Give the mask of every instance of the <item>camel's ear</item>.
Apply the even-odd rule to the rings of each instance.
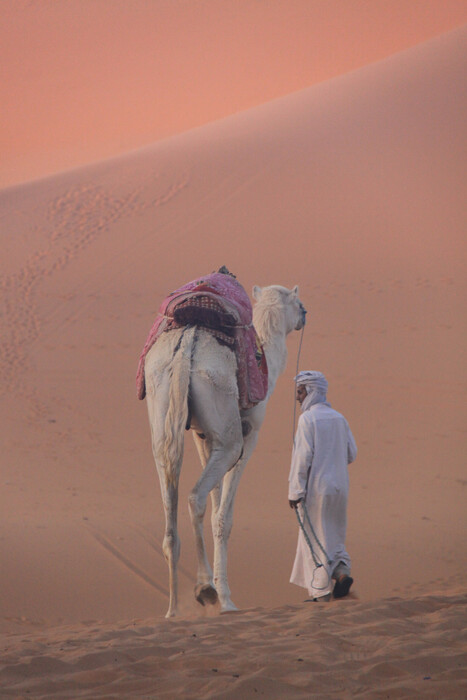
[[[260,297],[261,297],[262,291],[261,287],[260,287],[256,285],[253,288],[253,298],[257,301],[259,301]]]
[[[299,288],[297,284],[291,291],[292,295],[299,297],[298,296]]]

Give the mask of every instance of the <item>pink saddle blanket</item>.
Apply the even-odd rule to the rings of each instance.
[[[239,392],[239,405],[241,409],[251,408],[266,397],[268,386],[268,372],[265,354],[252,322],[252,308],[250,300],[243,287],[230,275],[217,272],[194,280],[172,293],[163,301],[140,356],[136,379],[137,395],[139,399],[144,399],[146,394],[144,370],[146,355],[162,333],[181,327],[190,323],[201,326],[214,335],[218,341],[232,347],[236,354],[237,362],[237,380]]]

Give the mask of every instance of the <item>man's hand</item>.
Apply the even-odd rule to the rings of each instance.
[[[289,504],[290,508],[295,509],[296,509],[298,505],[303,499],[301,498],[297,500],[289,500]]]

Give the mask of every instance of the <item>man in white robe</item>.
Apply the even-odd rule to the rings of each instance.
[[[353,582],[350,572],[351,560],[345,548],[349,480],[347,466],[356,459],[357,451],[356,444],[346,419],[331,407],[326,399],[328,384],[323,374],[315,371],[300,372],[295,378],[297,399],[301,404],[302,413],[299,419],[294,442],[289,480],[289,503],[291,508],[297,509],[307,534],[307,539],[300,527],[299,531],[297,549],[290,582],[307,589],[311,600],[329,600],[332,592],[335,598],[346,596]]]

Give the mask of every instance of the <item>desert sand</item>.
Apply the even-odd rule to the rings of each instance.
[[[122,156],[0,191],[2,239],[1,472],[0,696],[19,698],[244,697],[299,698],[464,698],[466,694],[465,631],[465,375],[462,348],[465,341],[465,156],[467,28],[462,27],[378,62]],[[300,334],[290,336],[288,365],[271,400],[260,440],[240,484],[229,551],[230,587],[241,612],[220,617],[216,608],[200,609],[193,599],[195,560],[186,502],[199,470],[193,446],[187,437],[180,501],[181,563],[181,617],[166,621],[167,573],[161,550],[163,519],[144,402],[137,401],[134,381],[139,355],[162,297],[182,283],[227,264],[249,292],[253,284],[297,284],[308,313],[299,367],[324,371],[330,381],[329,401],[348,418],[359,447],[358,459],[350,468],[351,489],[347,546],[353,561],[354,586],[348,599],[319,605],[304,603],[305,592],[288,583],[298,528],[287,503],[287,479],[293,430],[293,388]]]
[[[284,698],[460,698],[465,698],[465,650],[460,641],[465,630],[465,620],[458,614],[465,600],[462,590],[457,593],[406,598],[392,597],[370,603],[350,599],[331,605],[285,605],[270,609],[254,608],[216,618],[188,619],[168,623],[138,619],[111,625],[93,623],[54,629],[53,634],[37,633],[9,637],[3,653],[1,680],[7,690],[2,697],[85,698]]]

